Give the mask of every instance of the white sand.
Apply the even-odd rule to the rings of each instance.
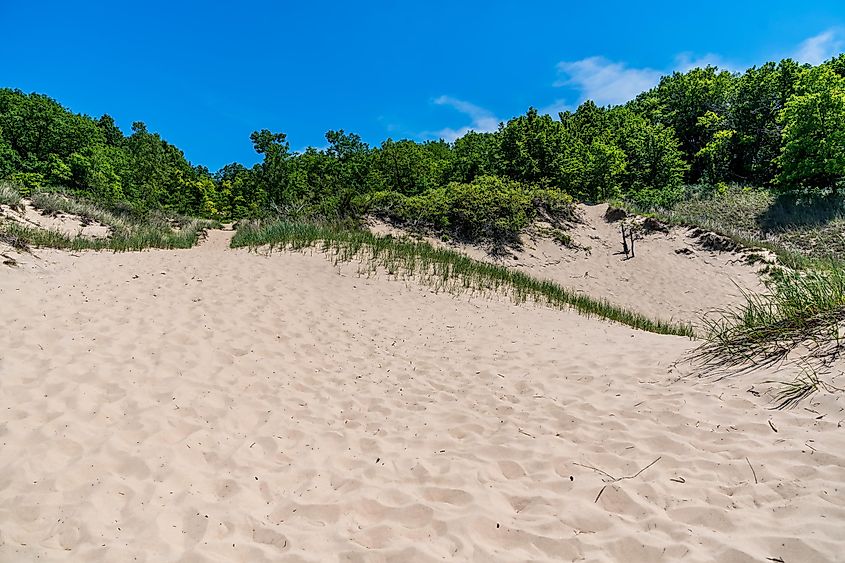
[[[0,267],[0,561],[632,561],[843,561],[845,557],[845,418],[839,399],[805,403],[790,412],[766,411],[766,398],[746,392],[764,373],[724,382],[678,377],[686,368],[671,367],[693,344],[684,338],[658,336],[536,305],[514,306],[508,300],[441,296],[418,284],[356,277],[354,265],[338,271],[319,255],[275,254],[268,257],[226,249],[226,233],[212,232],[208,241],[195,250],[114,254],[43,251],[17,268]]]

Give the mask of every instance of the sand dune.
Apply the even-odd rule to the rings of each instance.
[[[357,277],[354,264],[337,269],[319,255],[283,254],[264,256],[226,248],[227,233],[212,232],[201,248],[121,254],[42,251],[16,268],[0,267],[0,413],[0,561],[689,561],[845,561],[845,414],[838,399],[783,412],[766,410],[766,397],[747,392],[760,375],[723,381],[684,377],[689,367],[675,363],[695,344],[683,338],[658,336],[536,305],[515,306],[506,299],[444,296],[411,282]],[[681,293],[685,283],[702,294],[713,281],[700,275],[662,280],[663,291]]]
[[[568,231],[576,247],[568,248],[546,236],[523,235],[523,249],[511,249],[502,256],[491,256],[481,247],[463,244],[448,244],[477,259],[500,262],[542,278],[551,279],[563,285],[635,310],[655,318],[690,322],[699,326],[702,315],[715,309],[722,309],[742,302],[742,291],[763,291],[759,273],[762,264],[753,265],[746,262],[747,253],[714,251],[703,247],[690,229],[674,227],[666,233],[656,232],[644,235],[635,242],[635,257],[628,260],[622,252],[620,223],[609,223],[603,218],[608,204],[576,206],[582,221]],[[371,229],[379,233],[404,234],[399,229],[374,220]],[[429,237],[432,244],[445,244]]]

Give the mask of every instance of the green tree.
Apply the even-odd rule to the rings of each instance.
[[[702,171],[701,165],[695,162],[695,155],[704,148],[711,139],[711,135],[700,124],[699,119],[709,112],[724,116],[729,113],[730,102],[735,84],[735,77],[730,73],[711,66],[704,68],[696,68],[684,73],[676,72],[669,76],[663,77],[657,87],[640,95],[631,105],[632,109],[644,114],[652,120],[672,129],[676,134],[686,161],[695,163],[689,170],[688,179],[695,182],[701,177]]]
[[[823,65],[809,70],[799,80],[795,95],[789,99],[780,115],[780,120],[783,126],[783,148],[778,161],[781,168],[777,181],[779,188],[786,191],[806,189],[814,193],[827,192],[836,194],[845,176],[845,79],[837,74],[830,66]]]

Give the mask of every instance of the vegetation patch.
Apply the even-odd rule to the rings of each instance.
[[[14,188],[10,183],[4,182],[0,182],[0,205],[6,205],[15,208],[20,204],[21,197],[17,189]]]
[[[11,220],[0,220],[0,239],[16,248],[43,247],[73,250],[94,250],[137,251],[151,248],[172,249],[192,248],[206,229],[220,227],[220,222],[179,216],[171,219],[160,213],[151,212],[138,215],[110,211],[92,203],[75,199],[59,193],[39,192],[32,195],[32,205],[46,214],[68,213],[79,216],[82,220],[96,221],[110,228],[110,236],[103,238],[72,236],[59,231],[31,226]]]
[[[376,215],[413,230],[432,231],[446,235],[463,242],[487,242],[496,245],[508,245],[519,244],[519,233],[534,220],[540,218],[554,225],[561,225],[576,218],[572,197],[561,192],[529,186],[522,183],[493,176],[482,176],[469,183],[452,182],[441,188],[434,188],[415,196],[407,196],[394,192],[377,192],[371,195],[368,202],[370,211]]]
[[[551,281],[536,279],[524,273],[498,265],[475,260],[453,250],[435,247],[425,242],[381,236],[346,225],[278,220],[264,223],[253,222],[241,225],[232,240],[232,247],[249,247],[253,249],[264,246],[274,249],[299,251],[316,247],[331,257],[336,263],[358,260],[370,271],[382,269],[392,276],[411,276],[431,285],[438,291],[458,292],[505,292],[518,304],[530,300],[558,308],[571,308],[584,315],[604,318],[638,329],[656,333],[693,337],[692,325],[650,319],[643,315],[612,304],[603,299],[596,299],[565,288]]]

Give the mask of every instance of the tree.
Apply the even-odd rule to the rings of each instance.
[[[731,96],[735,85],[735,79],[732,74],[712,66],[704,68],[696,68],[684,73],[676,72],[669,76],[663,77],[656,88],[642,94],[631,104],[631,108],[647,116],[653,121],[671,128],[676,135],[687,162],[694,162],[696,154],[704,148],[711,138],[707,130],[700,125],[699,119],[709,112],[725,117],[729,112]],[[696,163],[689,169],[688,180],[697,181],[701,176],[702,170],[700,165]]]
[[[623,108],[614,115],[619,132],[619,146],[626,154],[627,164],[622,181],[622,193],[645,207],[660,206],[667,206],[680,196],[685,172],[689,168],[684,159],[680,144],[672,128],[661,124],[654,124],[642,116]]]
[[[783,126],[783,149],[778,160],[781,170],[776,182],[782,191],[806,190],[836,194],[845,176],[845,78],[841,77],[829,66],[822,65],[809,70],[799,80],[795,94],[786,104],[780,115],[780,121]]]
[[[256,179],[261,185],[261,189],[266,193],[270,202],[277,205],[288,205],[293,198],[288,175],[289,163],[292,157],[289,144],[284,133],[273,133],[266,129],[251,133],[250,138],[257,154],[263,155],[263,161],[258,167]]]
[[[723,133],[718,141],[720,149],[727,148],[730,158],[730,178],[752,184],[769,185],[777,174],[776,158],[780,154],[782,127],[778,120],[778,115],[794,92],[797,81],[804,69],[791,59],[786,59],[777,64],[771,62],[758,67],[752,67],[737,78],[729,112],[720,116],[724,120],[721,129],[735,131],[726,147]],[[713,136],[719,131],[713,130]],[[710,143],[716,139],[711,137]]]
[[[482,175],[491,175],[496,173],[495,155],[498,149],[498,136],[494,133],[480,133],[473,131],[468,131],[464,136],[457,139],[453,144],[451,168],[448,173],[448,177],[452,181],[467,183]]]

